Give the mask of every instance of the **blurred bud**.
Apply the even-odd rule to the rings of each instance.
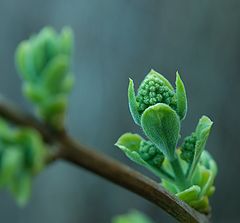
[[[32,177],[41,171],[45,165],[47,151],[43,142],[41,138],[37,132],[31,129],[27,128],[13,128],[9,126],[4,120],[0,119],[0,186],[6,188],[13,194],[17,201],[20,205],[24,205],[30,197],[31,187],[31,181]]]
[[[73,35],[70,28],[63,28],[61,33],[57,34],[52,28],[46,27],[38,34],[33,36],[29,39],[19,44],[16,51],[16,65],[24,81],[23,88],[24,93],[29,100],[36,105],[37,112],[44,120],[54,127],[58,129],[62,128],[64,120],[64,116],[67,106],[67,98],[73,84],[73,76],[70,70],[71,57],[73,46]]]

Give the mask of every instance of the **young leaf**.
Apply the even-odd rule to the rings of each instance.
[[[178,72],[176,74],[176,89],[177,105],[177,112],[180,118],[180,120],[183,120],[185,118],[187,111],[187,100],[185,88],[183,83]]]
[[[26,41],[22,41],[24,42],[20,43],[16,51],[16,65],[18,69],[20,74],[22,75],[23,79],[30,80],[34,80],[35,78],[35,70],[33,62],[32,53],[31,43]]]
[[[166,104],[158,103],[157,105],[151,106],[145,110],[142,116],[141,120],[141,124],[144,131],[146,135],[163,153],[169,160],[174,160],[176,156],[175,152],[180,130],[180,121],[178,116],[176,112]]]
[[[61,33],[59,41],[60,42],[59,44],[61,48],[61,51],[66,54],[69,55],[71,54],[73,48],[73,44],[74,40],[72,29],[69,27],[64,27]]]
[[[9,188],[11,192],[17,201],[19,205],[20,206],[25,206],[30,197],[31,193],[31,187],[32,183],[31,180],[31,176],[23,173],[21,176],[17,177],[13,180],[11,185],[9,185]]]
[[[164,160],[164,155],[159,151],[158,150],[154,144],[149,141],[146,141],[139,136],[140,135],[129,133],[124,133],[119,139],[115,145],[122,150],[129,159],[138,164],[143,166],[162,179],[165,179],[169,181],[169,182],[173,182],[174,179],[172,175],[161,168],[161,166]]]
[[[172,182],[172,183],[166,180],[162,179],[161,185],[170,192],[174,194],[178,193],[179,191],[178,187],[175,185],[175,182]]]
[[[65,77],[69,67],[69,59],[68,57],[63,55],[59,55],[52,59],[45,68],[42,73],[42,75],[44,79],[46,90],[47,88],[49,92],[56,93],[59,91],[59,87],[62,83]]]
[[[209,213],[210,206],[209,205],[209,200],[207,196],[206,196],[199,198],[199,200],[197,200],[190,202],[190,206],[194,208],[200,212],[207,214]]]
[[[25,82],[22,87],[24,95],[32,101],[36,103],[40,103],[45,100],[46,100],[46,93],[42,87],[42,86],[37,85],[29,84],[29,82]]]
[[[138,134],[126,133],[120,137],[115,145],[121,149],[128,157],[128,158],[137,163],[141,165],[145,165],[146,164],[144,160],[142,159],[137,151],[140,149],[140,144],[142,139]]]
[[[202,116],[201,119],[200,119],[195,132],[197,137],[194,156],[187,177],[190,179],[198,163],[202,153],[204,149],[210,132],[213,122],[206,116]]]
[[[201,190],[200,186],[194,185],[189,188],[183,191],[176,194],[177,197],[183,201],[187,203],[191,202],[192,201],[197,200],[200,194]]]
[[[15,175],[17,171],[18,172],[22,170],[24,165],[24,158],[22,153],[20,149],[22,149],[15,146],[14,148],[13,146],[8,148],[3,152],[1,159],[1,175],[2,181],[8,184],[11,180],[14,174]]]
[[[129,108],[134,121],[136,124],[140,125],[140,115],[138,111],[138,109],[135,93],[134,88],[134,84],[132,79],[129,79],[128,96]]]

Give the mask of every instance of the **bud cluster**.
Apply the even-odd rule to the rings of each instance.
[[[140,153],[141,158],[149,164],[157,168],[160,168],[164,160],[164,156],[162,152],[150,141],[148,141],[142,140],[140,144],[139,155]]]
[[[192,162],[194,155],[195,151],[195,147],[197,139],[196,134],[194,131],[190,136],[188,136],[185,138],[183,143],[181,147],[181,152],[182,150],[181,157],[182,159],[190,163],[191,162]]]
[[[165,85],[163,81],[153,73],[153,74],[148,75],[141,84],[138,90],[138,94],[137,94],[136,98],[138,105],[138,110],[141,115],[149,106],[150,106],[154,105],[158,103],[164,103],[168,105],[173,109],[176,110],[176,105],[177,107],[175,92]]]

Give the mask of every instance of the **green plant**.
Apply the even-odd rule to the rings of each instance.
[[[182,222],[207,222],[208,218],[182,203],[168,193],[154,181],[111,158],[96,151],[92,151],[74,140],[65,129],[64,118],[67,109],[68,97],[73,84],[73,76],[70,71],[71,55],[73,48],[73,35],[71,29],[63,28],[59,34],[50,27],[46,27],[37,34],[19,44],[16,51],[16,64],[23,81],[23,92],[26,97],[34,105],[38,118],[19,110],[0,97],[0,186],[9,190],[14,196],[20,205],[25,205],[30,196],[32,178],[45,167],[56,160],[61,159],[89,170],[137,194],[154,203]],[[154,79],[157,83],[153,86],[151,81],[142,87],[139,96],[135,97],[132,80],[130,82],[129,89],[130,109],[137,124],[144,126],[144,130],[150,140],[144,140],[138,135],[128,133],[121,137],[117,144],[131,159],[148,168],[160,177],[164,187],[175,193],[183,200],[189,199],[200,190],[203,198],[208,197],[213,191],[212,185],[214,177],[212,168],[215,164],[209,154],[205,152],[201,154],[207,138],[211,123],[206,117],[202,119],[195,133],[185,140],[180,153],[175,151],[176,142],[179,137],[180,119],[183,119],[186,113],[186,97],[183,83],[178,75],[176,93],[167,80],[160,75],[154,75]],[[125,218],[115,218],[119,219],[128,219],[137,221],[150,222],[147,218],[137,212],[133,212]],[[155,128],[159,119],[172,129]],[[201,181],[198,186],[188,187],[187,183],[196,178]],[[191,199],[191,206],[202,205],[202,200]],[[185,182],[183,172],[188,165],[189,180]],[[159,110],[164,111],[164,116],[156,117],[154,109],[159,116]],[[153,109],[153,105],[160,101],[165,102],[159,104]],[[151,91],[149,98],[144,94]],[[163,138],[158,137],[159,133],[163,134]],[[174,167],[173,171],[169,166]]]
[[[200,119],[195,131],[189,136],[184,139],[182,144],[177,149],[177,145],[180,138],[180,133],[181,123],[185,117],[187,112],[187,99],[184,85],[178,73],[176,75],[176,90],[165,77],[153,70],[151,70],[141,84],[136,95],[135,94],[133,81],[130,79],[128,91],[129,107],[135,123],[141,127],[147,138],[146,140],[137,134],[127,133],[121,136],[116,144],[131,160],[145,167],[151,171],[161,179],[161,185],[169,191],[194,208],[201,212],[208,213],[210,210],[209,197],[215,192],[214,181],[217,171],[217,167],[215,162],[209,153],[204,149],[212,126],[212,122],[208,117],[204,116]]]

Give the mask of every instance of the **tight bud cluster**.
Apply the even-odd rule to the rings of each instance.
[[[146,108],[147,109],[150,106],[154,105],[158,103],[164,103],[176,110],[176,99],[175,92],[170,89],[165,85],[164,85],[163,81],[156,76],[157,75],[151,74],[153,75],[148,75],[145,79],[141,84],[138,90],[138,93],[136,99],[137,100],[139,113],[142,114]]]
[[[160,168],[164,160],[164,156],[163,154],[152,142],[148,141],[141,141],[139,152],[140,155],[142,159],[151,165],[157,168]]]
[[[181,147],[181,152],[182,150],[181,157],[182,159],[188,162],[192,162],[194,155],[196,142],[197,140],[196,134],[195,132],[193,133],[189,136],[185,138],[183,143]]]

